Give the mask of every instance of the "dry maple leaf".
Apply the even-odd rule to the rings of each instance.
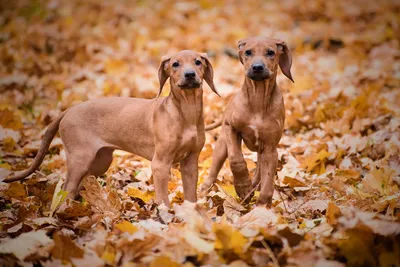
[[[117,218],[120,214],[121,206],[121,202],[119,197],[117,193],[113,191],[107,192],[101,187],[94,176],[88,176],[83,180],[82,184],[84,188],[80,193],[83,198],[98,212],[102,213],[106,216],[109,216],[113,218]]]

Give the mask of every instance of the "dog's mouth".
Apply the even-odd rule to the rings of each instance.
[[[200,87],[201,83],[200,83],[196,81],[188,81],[190,82],[186,82],[179,84],[178,83],[178,87],[183,90],[196,89]]]
[[[273,75],[273,73],[267,70],[266,70],[262,72],[254,72],[253,70],[249,70],[246,75],[251,79],[255,81],[262,81],[271,78]]]

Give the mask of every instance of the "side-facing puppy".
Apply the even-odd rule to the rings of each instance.
[[[191,51],[185,50],[172,56],[163,58],[158,73],[160,85],[159,96],[166,81],[170,77],[171,93],[166,97],[158,97],[154,99],[125,98],[119,97],[91,100],[69,108],[51,123],[44,135],[42,144],[31,166],[23,172],[5,180],[6,183],[22,179],[28,176],[36,170],[43,160],[51,142],[58,130],[64,145],[67,159],[67,175],[63,190],[70,192],[67,197],[74,198],[77,194],[80,183],[85,176],[91,174],[97,176],[106,172],[112,161],[112,154],[115,149],[124,150],[138,155],[152,161],[151,165],[154,181],[157,203],[169,205],[168,194],[168,182],[172,165],[179,162],[181,167],[185,200],[196,201],[196,194],[198,175],[198,158],[205,141],[205,137],[203,113],[202,84],[203,78],[213,91],[218,94],[213,83],[213,69],[206,55]]]
[[[209,176],[201,186],[201,190],[207,190],[214,183],[225,160],[229,158],[231,170],[233,174],[235,190],[240,198],[244,199],[261,180],[261,192],[257,203],[271,205],[274,188],[274,179],[278,160],[277,146],[283,133],[285,116],[285,111],[282,93],[276,83],[276,79],[279,66],[286,77],[293,81],[291,73],[292,58],[290,50],[284,42],[275,39],[263,37],[252,37],[238,41],[239,60],[244,66],[246,74],[243,86],[226,108],[222,122],[222,129],[213,154],[213,161]],[[243,156],[241,148],[242,140],[250,150],[257,152],[257,169],[252,185],[250,180],[246,162]]]

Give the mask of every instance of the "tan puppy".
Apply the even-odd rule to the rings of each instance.
[[[201,190],[207,190],[214,183],[225,160],[229,157],[230,165],[234,179],[234,184],[237,194],[243,199],[250,193],[253,187],[258,185],[261,179],[261,193],[257,203],[271,205],[274,188],[274,178],[278,159],[277,147],[283,132],[285,116],[285,111],[282,93],[276,83],[276,78],[279,66],[286,77],[293,81],[290,70],[292,63],[292,58],[290,50],[284,42],[275,39],[263,37],[254,37],[240,40],[238,44],[239,58],[246,71],[245,81],[241,89],[226,108],[222,122],[222,129],[213,154],[213,163],[208,177],[202,185]],[[256,151],[258,156],[256,173],[252,186],[246,164],[241,149],[242,140],[251,151]]]
[[[88,101],[72,107],[65,111],[49,125],[38,153],[29,169],[13,177],[6,179],[5,183],[22,179],[33,173],[39,167],[45,156],[51,141],[59,129],[61,138],[65,147],[67,162],[67,177],[63,189],[69,192],[68,196],[72,198],[77,195],[79,185],[85,176],[91,174],[98,176],[106,172],[112,161],[112,154],[115,149],[124,150],[138,155],[152,161],[151,166],[155,184],[156,202],[169,205],[168,194],[168,183],[172,164],[180,162],[185,200],[196,201],[196,191],[198,176],[198,158],[205,141],[203,112],[202,85],[203,77],[214,92],[218,94],[213,83],[213,69],[206,55],[186,50],[178,53],[171,57],[163,58],[158,74],[160,83],[159,96],[166,81],[170,77],[171,91],[168,97],[158,97],[153,100],[133,98],[107,98]]]

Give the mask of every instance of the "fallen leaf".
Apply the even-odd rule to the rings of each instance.
[[[13,254],[20,260],[22,261],[28,256],[36,252],[38,248],[47,246],[53,243],[53,240],[48,237],[45,230],[40,230],[36,231],[32,231],[27,233],[23,233],[15,238],[4,238],[0,244],[0,253],[4,254],[8,253]]]
[[[64,180],[62,179],[60,179],[56,186],[53,196],[50,209],[50,216],[52,217],[54,213],[61,203],[64,201],[68,194],[68,192],[64,191],[61,189],[63,184],[64,184]]]
[[[299,187],[306,187],[306,184],[303,182],[295,178],[289,177],[290,176],[285,176],[283,180],[283,183],[287,185],[292,188]]]
[[[158,257],[157,257],[150,263],[150,267],[156,267],[160,266],[171,267],[178,267],[181,265],[176,262],[172,260],[168,257],[164,256],[160,256]]]
[[[185,229],[187,230],[184,230],[183,237],[186,242],[191,246],[197,250],[198,252],[207,254],[214,250],[214,245],[211,243],[206,241],[197,235],[199,234],[189,229]]]
[[[136,226],[135,226],[131,223],[128,221],[125,220],[117,224],[115,224],[115,227],[122,232],[126,232],[130,234],[134,234],[138,230]]]
[[[64,235],[64,234],[60,232],[56,232],[53,236],[54,242],[54,246],[51,251],[52,258],[53,257],[64,261],[68,261],[74,258],[83,258],[84,253],[83,249],[78,246],[71,238],[69,235]]]
[[[114,218],[118,217],[120,215],[120,211],[122,206],[119,197],[115,192],[111,192],[107,193],[99,184],[94,176],[88,176],[83,180],[82,185],[85,189],[80,192],[80,194],[97,212],[105,214],[106,216],[110,216]]]
[[[141,190],[138,188],[132,186],[128,186],[127,190],[127,194],[131,197],[139,198],[143,200],[146,203],[153,199],[154,197],[154,192],[145,191]]]
[[[318,166],[320,168],[317,170],[317,174],[321,174],[325,172],[325,167],[324,163],[326,158],[328,158],[331,154],[324,149],[322,150],[316,154],[314,154],[305,159],[301,165],[301,168],[305,168],[307,172],[315,171]]]
[[[214,224],[213,227],[213,231],[215,234],[216,238],[215,245],[214,245],[216,249],[231,250],[233,250],[236,254],[240,254],[245,252],[245,247],[248,241],[247,240],[241,233],[230,226],[226,224]]]
[[[328,223],[332,225],[336,225],[337,223],[337,218],[340,217],[341,213],[341,212],[340,208],[333,203],[331,202],[329,202],[328,205],[326,212],[326,218]]]
[[[9,184],[8,185],[4,190],[1,190],[0,194],[4,196],[5,198],[10,199],[14,198],[20,200],[24,201],[26,199],[27,195],[27,193],[25,185],[19,182],[13,182]]]

